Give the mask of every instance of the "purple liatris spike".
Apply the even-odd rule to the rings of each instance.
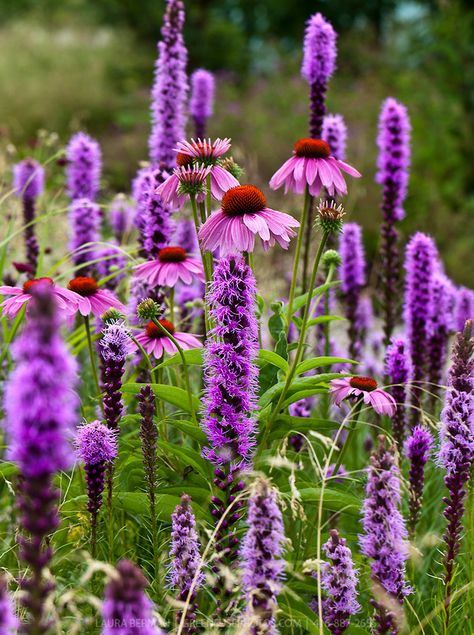
[[[34,159],[28,158],[15,165],[13,169],[13,177],[15,193],[22,199],[25,243],[26,251],[26,260],[33,269],[31,276],[34,278],[34,273],[36,272],[39,252],[39,248],[34,225],[35,215],[36,199],[43,193],[44,187],[44,168],[38,163]]]
[[[102,332],[102,337],[100,341],[101,356],[103,361],[103,370],[102,374],[104,383],[104,414],[107,425],[112,429],[116,430],[122,415],[123,408],[122,399],[122,377],[124,372],[126,357],[131,353],[133,345],[130,338],[130,334],[123,321],[116,321],[106,325]]]
[[[306,418],[311,416],[312,402],[312,398],[305,398],[294,403],[290,405],[289,410],[289,414],[293,417],[302,417]],[[300,434],[294,434],[289,437],[289,445],[293,448],[295,452],[300,452],[304,445],[304,437]]]
[[[148,206],[148,202],[154,182],[153,175],[153,169],[149,167],[144,167],[139,169],[132,183],[132,198],[135,203],[135,210],[134,223],[139,233],[139,242],[141,249],[140,255],[145,255],[144,248],[145,232],[144,234]]]
[[[463,287],[458,289],[456,294],[455,309],[455,318],[454,327],[456,331],[463,331],[466,320],[474,320],[474,291]]]
[[[428,358],[427,362],[429,383],[429,394],[434,407],[443,382],[443,375],[448,347],[449,336],[453,326],[454,290],[452,283],[443,274],[439,273],[433,276],[432,285],[430,311],[428,327]]]
[[[96,249],[95,244],[99,241],[100,237],[101,215],[99,206],[87,199],[83,198],[72,201],[69,210],[69,221],[71,233],[70,247],[73,262],[76,267],[76,275],[81,275],[86,276],[92,273],[94,266],[88,263],[96,258]]]
[[[428,460],[433,443],[433,438],[429,430],[421,425],[417,425],[412,431],[405,444],[405,452],[407,457],[410,462],[409,479],[409,514],[408,525],[411,537],[415,535],[416,526],[420,516],[422,504],[425,475],[425,466]]]
[[[155,491],[157,484],[157,461],[156,450],[158,438],[158,433],[157,426],[154,420],[155,408],[155,397],[150,385],[145,385],[140,390],[138,397],[140,417],[140,435],[143,459],[144,470],[148,496],[150,501],[151,508],[154,509],[155,503]]]
[[[142,228],[143,246],[146,256],[149,260],[156,259],[160,250],[168,245],[174,228],[169,207],[164,202],[160,195],[156,193],[156,188],[163,182],[167,175],[161,170],[153,170],[151,189],[148,197],[144,219],[144,227]]]
[[[18,631],[19,621],[16,615],[12,599],[8,591],[8,585],[5,577],[1,575],[0,580],[0,635],[15,635]]]
[[[417,418],[418,414],[416,410],[420,403],[420,384],[426,380],[429,317],[431,313],[432,291],[432,285],[433,277],[438,268],[438,254],[432,238],[418,231],[410,240],[407,246],[405,254],[405,284],[404,307],[406,330],[413,367],[413,381],[416,387],[412,391],[413,418]]]
[[[385,437],[379,436],[379,448],[372,454],[366,489],[366,496],[363,507],[363,534],[359,538],[362,553],[371,560],[370,566],[374,583],[380,586],[387,595],[372,602],[376,610],[375,619],[379,625],[389,623],[396,633],[396,613],[390,609],[393,600],[402,603],[405,596],[411,592],[405,581],[405,563],[408,557],[407,531],[400,510],[400,474],[394,458],[393,447],[387,446]],[[393,632],[383,630],[377,632]]]
[[[328,81],[334,72],[336,65],[336,58],[337,54],[336,43],[337,36],[332,26],[319,12],[310,17],[306,25],[301,73],[310,86],[310,100],[311,104],[310,123],[310,136],[314,138],[321,138],[324,115],[326,111],[325,106],[325,97]]]
[[[180,0],[167,0],[163,25],[161,31],[162,38],[158,45],[158,57],[155,68],[155,78],[151,96],[152,100],[151,104],[152,126],[149,142],[150,159],[154,165],[161,165],[171,171],[176,165],[176,154],[174,150],[177,142],[185,137],[185,112],[188,88],[186,71],[187,53],[183,38],[183,27],[185,18],[184,3]]]
[[[386,352],[385,361],[385,374],[387,378],[389,387],[388,390],[395,400],[397,408],[396,412],[391,420],[393,433],[399,453],[402,451],[407,425],[407,389],[412,376],[412,365],[406,341],[402,338],[393,338]]]
[[[171,585],[177,590],[179,602],[189,602],[182,632],[187,635],[191,635],[197,632],[197,628],[195,624],[197,607],[194,601],[197,593],[204,580],[204,575],[200,570],[201,563],[199,538],[196,529],[196,521],[192,510],[190,497],[184,494],[181,499],[181,504],[177,506],[172,516],[171,546],[170,550],[171,566],[169,577]],[[180,623],[183,614],[179,610],[176,622]]]
[[[342,261],[339,270],[345,314],[348,320],[348,333],[350,342],[349,351],[351,358],[357,360],[360,355],[362,346],[361,335],[363,330],[360,321],[360,302],[362,289],[366,282],[365,266],[365,256],[362,238],[362,229],[357,223],[349,223],[344,225],[343,232],[340,237],[339,251]]]
[[[184,218],[177,223],[176,230],[173,239],[173,244],[180,246],[185,250],[187,254],[199,254],[199,249],[195,225],[192,220]]]
[[[95,265],[99,280],[106,279],[102,286],[112,291],[116,290],[120,283],[125,277],[125,270],[127,263],[127,257],[120,248],[115,244],[111,243],[107,246],[96,249],[96,256],[99,260]]]
[[[100,186],[100,180],[102,164],[102,160],[100,147],[97,141],[82,131],[72,136],[66,149],[67,169],[66,167],[67,189],[69,197],[73,200],[84,198],[94,201],[96,199]]]
[[[123,241],[124,236],[130,232],[133,224],[133,207],[131,203],[124,194],[119,194],[115,196],[110,205],[109,212],[109,221],[114,237],[120,245]]]
[[[53,485],[53,479],[59,471],[69,469],[74,462],[74,453],[70,441],[73,426],[76,421],[77,398],[74,392],[76,381],[76,365],[60,337],[60,327],[49,285],[36,284],[31,289],[32,298],[29,317],[24,330],[14,345],[13,352],[15,367],[8,381],[5,396],[6,426],[8,442],[8,458],[17,464],[19,471],[18,503],[20,534],[20,560],[30,571],[21,579],[21,586],[25,593],[21,601],[29,614],[29,622],[35,625],[35,633],[42,634],[50,630],[45,610],[45,603],[54,585],[42,575],[52,556],[52,548],[45,543],[46,537],[56,529],[59,523],[57,508],[59,493]]]
[[[245,619],[249,627],[248,632],[254,635],[261,633],[278,633],[275,623],[275,617],[277,606],[277,598],[282,586],[282,581],[285,564],[283,557],[285,540],[282,516],[277,499],[277,492],[265,478],[259,478],[253,486],[249,502],[247,523],[248,527],[242,546],[240,555],[242,567],[242,582],[247,604]]]
[[[326,594],[322,602],[322,611],[323,619],[330,632],[336,635],[342,635],[349,626],[350,622],[350,617],[360,611],[360,606],[357,600],[357,573],[353,564],[351,551],[346,544],[346,540],[340,537],[339,532],[335,529],[331,529],[329,540],[323,545],[323,549],[330,562],[323,563],[321,569],[321,585]]]
[[[164,635],[163,631],[157,626],[153,613],[153,605],[145,592],[148,582],[138,567],[129,560],[120,560],[105,589],[105,596],[102,608],[102,616],[103,620],[102,635]]]
[[[346,157],[347,129],[344,119],[340,114],[328,114],[323,118],[322,135],[322,139],[328,143],[333,157],[339,160],[344,161]]]
[[[191,88],[190,111],[194,123],[195,137],[201,139],[206,138],[206,128],[207,120],[212,116],[214,105],[215,82],[214,75],[210,72],[204,69],[198,69],[191,75]]]
[[[466,490],[474,457],[474,339],[472,335],[472,321],[467,321],[463,332],[457,334],[451,357],[451,365],[448,376],[448,388],[441,420],[439,461],[446,471],[445,482],[449,494],[443,499],[446,504],[444,515],[448,522],[443,538],[445,545],[444,563],[445,571],[446,625],[449,619],[449,607],[455,559],[460,547]]]

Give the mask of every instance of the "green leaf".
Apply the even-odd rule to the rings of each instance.
[[[327,393],[327,389],[322,387],[314,386],[313,388],[309,388],[305,390],[299,390],[296,392],[292,393],[290,389],[289,394],[292,395],[283,401],[281,408],[281,410],[284,410],[290,406],[290,405],[308,397],[314,396],[316,394],[322,394]]]
[[[202,458],[199,452],[187,446],[179,446],[160,440],[158,444],[159,449],[163,450],[167,457],[172,456],[176,457],[181,462],[183,466],[190,466],[197,472],[206,478],[209,478],[211,471],[210,464]]]
[[[340,285],[340,281],[334,281],[329,283],[326,283],[314,289],[311,294],[311,297],[319,296],[323,294],[331,288],[335,287]],[[302,295],[295,298],[293,304],[293,313],[295,313],[305,305],[308,297],[308,292]],[[287,312],[289,307],[286,307]]]
[[[187,421],[170,419],[166,421],[168,425],[177,429],[183,432],[183,433],[197,441],[201,445],[205,445],[207,438],[206,434],[202,431],[200,427],[190,421]]]
[[[295,374],[299,375],[314,369],[315,368],[341,363],[359,364],[357,362],[351,359],[335,357],[327,356],[323,356],[305,360],[299,363],[296,368]]]
[[[187,364],[201,366],[203,361],[203,348],[193,348],[195,349],[184,350],[183,354]],[[183,363],[180,353],[178,353],[167,359],[153,369],[154,370],[168,366],[179,365]]]
[[[302,488],[298,487],[299,492],[303,503],[318,504],[323,496],[323,507],[327,510],[341,512],[343,511],[349,514],[358,516],[360,513],[360,500],[355,496],[347,492],[329,488],[313,488],[315,487]]]
[[[316,431],[319,433],[329,433],[334,430],[336,430],[341,426],[337,422],[319,418],[301,417],[295,417],[288,415],[280,415],[276,420],[272,427],[269,437],[270,440],[280,439],[286,437],[289,433],[297,431],[301,432]]]
[[[285,587],[278,599],[278,604],[282,615],[295,626],[297,625],[308,633],[316,635],[327,635],[329,632],[323,624],[324,629],[322,633],[319,628],[317,615],[310,609],[307,602]],[[291,631],[287,625],[288,632]]]
[[[180,388],[174,386],[162,384],[149,384],[155,395],[155,396],[175,406],[188,412],[190,412],[188,395],[186,391]],[[128,393],[137,394],[144,385],[140,383],[127,383],[122,388],[123,392]],[[200,407],[200,400],[193,395],[192,400],[193,407],[196,412]]]
[[[145,515],[149,515],[149,500],[147,494],[143,492],[118,492],[113,497],[113,504],[114,508],[121,509],[132,514]],[[180,503],[181,495],[159,494],[156,495],[156,513],[158,520],[165,522],[171,522],[171,515]],[[197,503],[193,503],[193,511],[198,518],[203,518],[207,515],[205,510]]]
[[[316,386],[322,384],[324,385],[332,379],[345,376],[344,374],[338,373],[326,373],[297,379],[293,381],[288,391],[289,396],[294,393],[302,390],[311,389]],[[264,408],[278,397],[282,391],[285,385],[285,382],[279,382],[271,387],[260,397],[259,404],[260,409]]]
[[[267,362],[277,367],[281,370],[287,375],[289,368],[288,361],[275,352],[261,349],[258,355],[257,363]]]

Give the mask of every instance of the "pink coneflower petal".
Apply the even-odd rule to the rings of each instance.
[[[396,405],[395,401],[391,395],[385,391],[377,387],[377,383],[372,378],[366,377],[348,377],[344,378],[331,380],[329,391],[332,399],[335,404],[339,406],[343,400],[350,396],[358,397],[362,396],[364,403],[371,406],[378,414],[383,415],[394,416],[396,409]]]
[[[360,178],[362,175],[360,172],[353,167],[341,160],[337,160],[337,163],[340,169],[344,171],[350,175],[356,178]]]

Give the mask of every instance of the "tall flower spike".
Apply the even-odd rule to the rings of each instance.
[[[410,240],[406,248],[405,257],[405,286],[404,307],[406,330],[413,367],[413,378],[414,386],[412,390],[412,420],[416,420],[419,415],[417,410],[420,405],[421,398],[420,385],[426,378],[429,318],[431,310],[433,276],[438,266],[436,246],[431,238],[418,231]]]
[[[248,632],[253,634],[264,633],[278,634],[278,630],[275,624],[275,618],[277,607],[277,598],[282,586],[282,581],[285,564],[283,557],[285,539],[282,515],[277,502],[277,492],[263,476],[253,486],[249,500],[248,517],[247,521],[248,529],[244,538],[240,555],[243,569],[242,579],[247,605],[245,620],[249,627]]]
[[[407,534],[403,518],[400,512],[400,474],[394,458],[393,447],[387,446],[385,436],[379,436],[379,448],[372,454],[370,464],[366,489],[366,496],[363,507],[363,523],[364,534],[359,536],[359,540],[362,553],[371,560],[370,566],[374,583],[380,586],[386,596],[371,601],[376,611],[375,617],[380,633],[398,632],[396,612],[392,610],[394,602],[402,604],[405,596],[411,592],[405,581],[405,563],[408,557]],[[386,625],[388,630],[381,630],[382,625]]]
[[[73,200],[86,198],[92,201],[96,199],[100,186],[100,180],[102,164],[102,160],[100,147],[97,141],[82,131],[72,136],[66,149],[67,169],[66,167],[67,190],[69,197]]]
[[[132,198],[135,203],[135,209],[134,224],[137,229],[139,234],[138,239],[140,247],[140,255],[147,256],[144,249],[145,235],[145,229],[147,216],[148,202],[154,185],[153,170],[151,167],[144,167],[139,169],[132,183]]]
[[[130,334],[123,321],[108,323],[102,332],[102,338],[100,341],[101,357],[103,361],[103,370],[102,374],[104,383],[104,413],[106,422],[109,428],[116,430],[122,415],[123,408],[122,399],[122,378],[124,371],[126,358],[132,351],[134,347],[130,338]]]
[[[360,315],[359,307],[361,296],[361,291],[366,282],[365,267],[365,256],[362,238],[362,229],[357,223],[349,223],[344,226],[340,239],[339,251],[342,261],[339,269],[345,314],[348,320],[348,333],[350,342],[349,351],[351,358],[356,360],[360,357],[362,346],[361,336],[363,329],[359,319]]]
[[[191,89],[190,111],[193,119],[195,136],[197,138],[204,139],[207,133],[206,128],[207,120],[212,116],[214,105],[215,82],[214,75],[210,72],[204,69],[197,69],[191,76]]]
[[[456,295],[455,308],[454,327],[457,332],[464,330],[464,325],[467,320],[474,320],[474,292],[473,290],[462,287],[458,289]]]
[[[155,406],[155,397],[150,385],[146,385],[141,388],[138,397],[140,417],[140,435],[144,469],[147,491],[152,511],[155,509],[155,491],[157,484],[157,463],[156,452],[158,437],[158,432],[156,424],[154,420]]]
[[[405,448],[406,455],[410,462],[409,481],[409,513],[408,524],[411,537],[415,535],[416,526],[420,516],[422,504],[425,475],[425,466],[428,460],[433,443],[433,438],[428,429],[421,425],[414,428],[411,434],[406,441]]]
[[[14,166],[13,171],[13,176],[15,193],[22,199],[24,228],[24,233],[26,252],[26,260],[32,268],[30,277],[34,277],[36,271],[39,252],[39,247],[34,226],[36,199],[43,193],[44,187],[44,168],[34,160],[30,158],[22,161]]]
[[[401,455],[407,427],[407,388],[412,376],[412,365],[406,341],[402,338],[393,338],[386,352],[385,361],[385,374],[387,378],[389,387],[389,391],[396,403],[397,407],[396,413],[392,419],[392,425],[393,435],[397,445],[398,451]]]
[[[184,3],[180,0],[167,0],[163,25],[161,31],[161,40],[158,44],[158,57],[155,68],[155,78],[151,96],[151,108],[152,128],[149,140],[149,149],[151,162],[156,165],[161,164],[170,171],[176,166],[176,156],[173,149],[178,141],[185,137],[185,111],[188,88],[186,72],[187,52],[183,38],[183,27],[185,18]]]
[[[178,592],[177,599],[181,602],[189,601],[183,628],[181,632],[186,635],[192,635],[197,632],[196,621],[196,611],[197,607],[194,601],[198,591],[204,580],[204,574],[198,571],[201,563],[199,538],[195,528],[196,523],[191,504],[191,497],[183,495],[179,504],[172,515],[172,523],[170,557],[171,556],[170,583]],[[182,618],[182,611],[177,612],[177,623],[179,624]]]
[[[124,236],[130,232],[132,227],[133,208],[129,199],[123,194],[119,194],[115,196],[110,205],[109,212],[109,221],[114,237],[119,244],[122,243]]]
[[[30,571],[21,579],[21,587],[25,593],[22,602],[28,613],[28,625],[25,632],[40,635],[49,631],[49,622],[45,612],[45,603],[55,585],[43,576],[52,556],[52,547],[46,544],[46,538],[57,528],[59,521],[57,509],[59,494],[53,484],[53,479],[59,471],[69,469],[74,462],[74,453],[69,442],[76,419],[77,398],[73,390],[76,383],[76,365],[60,337],[59,324],[49,285],[39,284],[31,291],[33,296],[30,317],[23,332],[14,344],[13,353],[16,366],[8,381],[5,397],[6,425],[8,441],[8,458],[16,463],[19,469],[19,485],[18,498],[20,537],[20,560]]]
[[[454,303],[454,289],[452,283],[442,274],[437,274],[433,276],[432,287],[432,296],[430,306],[431,312],[429,317],[428,332],[428,358],[427,362],[429,385],[429,394],[434,407],[443,384],[443,375],[448,347],[448,342],[454,319],[453,313]]]
[[[111,291],[116,290],[120,283],[125,277],[125,270],[127,263],[127,257],[120,249],[116,243],[112,242],[107,246],[96,249],[96,258],[100,260],[95,264],[99,280],[108,279],[103,283],[103,287]]]
[[[445,544],[444,565],[445,596],[446,600],[446,628],[449,621],[449,609],[451,598],[451,589],[456,555],[459,551],[463,526],[462,522],[466,495],[466,486],[470,477],[470,472],[474,457],[474,339],[472,335],[472,321],[467,321],[463,332],[457,334],[451,357],[451,365],[448,377],[448,388],[441,420],[439,461],[446,471],[445,484],[449,493],[443,500],[446,504],[444,515],[448,522],[443,539]]]
[[[301,73],[310,86],[310,100],[311,104],[310,125],[310,137],[315,138],[321,138],[323,120],[325,113],[325,96],[328,82],[335,70],[337,53],[336,44],[337,35],[332,26],[320,13],[316,13],[308,20],[305,33],[304,42],[303,58]]]
[[[69,211],[69,222],[71,230],[71,236],[69,248],[72,252],[72,260],[77,269],[75,274],[87,276],[92,274],[94,266],[88,263],[96,258],[96,248],[93,244],[98,242],[100,238],[101,214],[99,206],[84,197],[73,201],[70,206]]]
[[[346,540],[341,538],[337,529],[331,529],[328,541],[323,545],[323,549],[330,563],[326,562],[322,565],[321,574],[321,585],[327,596],[322,603],[322,613],[324,622],[333,635],[341,635],[349,627],[350,617],[360,611],[360,606],[357,600],[357,577],[358,573],[353,564],[351,550],[346,544]]]
[[[343,117],[338,114],[329,114],[324,117],[322,131],[322,139],[327,142],[331,150],[331,155],[338,160],[345,161],[346,155],[347,131],[347,127]]]
[[[2,575],[0,578],[0,635],[15,635],[18,631],[19,621],[15,613],[13,602],[8,590],[8,585],[5,577]]]
[[[153,171],[151,188],[149,192],[144,215],[144,225],[142,228],[142,241],[145,254],[148,259],[153,259],[157,258],[159,251],[168,245],[173,231],[173,224],[170,210],[164,202],[162,198],[156,191],[157,186],[161,184],[166,177],[166,173],[159,169]]]
[[[105,589],[105,596],[102,608],[103,625],[101,635],[166,635],[156,624],[156,620],[153,616],[153,605],[145,592],[148,582],[139,568],[129,560],[120,560]]]

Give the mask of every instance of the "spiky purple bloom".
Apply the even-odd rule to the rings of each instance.
[[[285,565],[283,557],[285,539],[282,515],[278,504],[276,491],[265,478],[260,478],[253,486],[249,502],[247,523],[248,529],[244,538],[240,554],[242,566],[242,581],[247,603],[246,619],[249,626],[248,632],[254,635],[264,632],[275,635],[279,632],[275,623],[275,615],[277,607],[277,597],[282,587],[282,582]]]
[[[150,502],[151,509],[154,510],[155,506],[155,491],[157,484],[157,457],[156,452],[158,437],[158,433],[157,426],[154,419],[155,411],[155,397],[150,385],[145,385],[140,390],[138,398],[140,417],[140,435],[144,469],[147,491]]]
[[[80,132],[72,136],[66,148],[66,152],[67,166],[66,170],[67,186],[67,193],[72,200],[86,198],[92,201],[96,199],[100,186],[100,180],[102,164],[101,150],[98,142],[87,134]]]
[[[145,592],[148,582],[139,568],[129,560],[120,560],[117,565],[114,575],[110,579],[105,590],[105,596],[102,608],[103,625],[101,635],[164,635],[163,631],[157,626],[153,613],[153,605]]]
[[[314,138],[321,138],[324,114],[326,113],[325,102],[325,96],[327,88],[327,83],[335,70],[337,53],[336,44],[337,35],[332,26],[319,12],[310,17],[306,25],[301,73],[310,86],[310,136]]]
[[[190,111],[194,124],[195,138],[206,139],[206,128],[207,120],[213,115],[215,86],[215,79],[212,73],[204,69],[198,69],[191,75],[191,88]]]
[[[444,408],[441,415],[441,420],[439,461],[446,471],[445,484],[449,493],[443,500],[446,504],[444,515],[448,522],[444,535],[445,549],[444,563],[445,571],[446,625],[449,619],[449,607],[455,560],[460,548],[460,543],[463,526],[462,522],[466,492],[466,486],[470,477],[470,472],[474,458],[474,339],[472,335],[472,321],[467,321],[463,332],[457,334],[451,357],[451,365],[448,375],[448,389],[446,395]]]
[[[191,498],[184,494],[181,499],[181,504],[176,507],[172,517],[171,545],[170,549],[171,567],[169,576],[171,585],[178,591],[177,599],[181,602],[189,601],[182,632],[187,635],[191,635],[197,632],[197,628],[195,624],[197,607],[194,601],[197,593],[204,580],[204,574],[199,570],[201,563],[199,538],[196,529],[196,523],[191,504]],[[178,611],[177,621],[179,624],[182,617],[182,612]]]
[[[71,231],[71,237],[69,247],[72,253],[71,259],[76,267],[76,275],[91,276],[94,266],[88,263],[96,258],[96,248],[94,245],[100,238],[101,214],[99,206],[86,198],[73,200],[69,208],[69,223]]]
[[[405,214],[403,204],[407,193],[410,159],[410,134],[411,126],[405,106],[389,97],[383,104],[379,120],[379,129],[377,144],[379,149],[376,180],[383,187],[382,204],[383,221],[381,227],[382,242],[381,249],[381,262],[382,304],[384,320],[385,343],[388,344],[397,320],[399,308],[397,302],[400,286],[400,268],[399,235],[396,226],[397,221],[402,220]]]
[[[458,332],[464,330],[466,320],[474,320],[474,291],[463,287],[461,287],[457,290],[455,305],[455,318],[454,329]]]
[[[131,203],[124,194],[119,194],[115,196],[110,205],[109,212],[109,222],[114,236],[119,244],[123,242],[124,235],[128,234],[131,230],[133,222],[133,207]]]
[[[199,254],[199,247],[195,225],[193,221],[189,219],[183,218],[178,221],[173,239],[173,244],[177,245],[185,249],[187,254]]]
[[[323,563],[321,567],[321,585],[326,594],[322,602],[322,612],[324,622],[333,635],[342,635],[349,626],[350,622],[350,616],[355,614],[361,609],[357,599],[357,579],[358,573],[353,564],[351,550],[346,544],[346,540],[341,538],[337,529],[331,529],[328,541],[323,545],[323,549],[330,562]]]
[[[323,118],[322,135],[322,139],[326,141],[329,145],[331,150],[331,155],[336,159],[344,161],[346,157],[347,131],[347,127],[343,117],[338,114],[328,114]]]
[[[424,425],[417,425],[412,431],[405,443],[405,452],[406,456],[410,462],[409,477],[409,513],[408,524],[411,536],[415,535],[416,526],[420,516],[422,504],[425,475],[425,466],[428,460],[433,443],[433,438],[429,430]]]
[[[141,249],[140,255],[145,256],[144,247],[145,234],[144,233],[149,199],[152,189],[154,181],[153,176],[153,169],[148,166],[139,169],[132,183],[132,198],[135,203],[135,210],[134,223],[139,233],[138,239]]]
[[[183,37],[183,27],[185,18],[184,3],[180,0],[167,0],[163,25],[161,31],[162,38],[158,45],[158,57],[155,68],[155,78],[152,90],[151,114],[152,120],[152,129],[149,140],[149,149],[151,162],[155,165],[161,165],[171,171],[176,165],[176,154],[174,150],[178,141],[185,138],[185,112],[188,88],[186,71],[187,53]]]
[[[123,412],[122,395],[122,377],[124,372],[126,357],[131,353],[131,343],[130,334],[123,321],[116,321],[106,325],[102,332],[102,337],[100,341],[101,357],[103,361],[102,377],[104,384],[104,396],[103,400],[104,408],[104,414],[107,425],[113,430],[117,429]]]
[[[345,314],[348,320],[348,333],[350,342],[349,351],[351,358],[357,360],[360,355],[362,347],[361,337],[363,330],[363,325],[360,321],[360,304],[362,287],[366,284],[365,263],[365,255],[362,237],[362,230],[359,224],[353,223],[346,223],[340,238],[339,250],[342,261],[339,269]]]
[[[392,338],[391,342],[386,352],[385,361],[385,373],[388,383],[388,390],[395,400],[397,407],[396,413],[391,419],[393,434],[400,455],[402,450],[407,427],[407,389],[412,376],[412,367],[411,358],[409,354],[407,344],[404,338]]]
[[[167,175],[162,169],[153,170],[151,188],[149,192],[144,217],[144,225],[141,230],[142,234],[142,240],[144,251],[148,260],[158,259],[159,250],[168,245],[173,232],[174,226],[171,220],[171,213],[170,209],[164,202],[160,195],[156,193],[156,188],[166,179]]]
[[[408,557],[407,533],[400,509],[400,473],[395,461],[394,448],[387,445],[385,437],[380,435],[378,449],[372,454],[368,471],[368,480],[366,488],[366,496],[363,507],[363,526],[364,534],[358,537],[363,555],[371,559],[370,563],[373,581],[381,586],[391,599],[402,603],[405,596],[412,592],[405,582],[405,563]],[[389,630],[380,630],[382,624],[389,624],[394,633],[398,632],[394,613],[381,601],[371,600],[377,612],[375,618],[379,626],[379,633],[393,632]]]
[[[99,280],[105,278],[109,278],[103,285],[103,287],[112,291],[116,290],[120,283],[125,277],[125,270],[127,263],[127,258],[123,252],[117,246],[111,242],[108,246],[97,249],[96,256],[99,260],[95,266]]]
[[[438,256],[436,247],[432,238],[418,231],[411,238],[406,248],[405,255],[405,279],[404,312],[406,331],[413,368],[413,381],[416,387],[412,392],[413,417],[418,415],[416,408],[420,405],[420,385],[426,378],[428,343],[428,333],[432,296],[432,285],[433,277],[438,267]]]
[[[7,457],[18,465],[19,473],[18,499],[20,535],[20,559],[29,569],[29,574],[21,579],[21,587],[26,592],[21,601],[29,613],[29,621],[25,632],[39,634],[48,632],[49,626],[44,607],[48,596],[54,587],[53,583],[43,577],[43,571],[48,566],[52,556],[52,548],[44,541],[59,525],[57,506],[60,496],[52,482],[58,471],[69,469],[74,460],[73,450],[69,442],[76,419],[77,398],[73,390],[76,383],[76,365],[62,341],[59,330],[60,326],[49,286],[39,285],[33,286],[30,317],[23,332],[13,346],[13,355],[16,366],[9,378],[5,395],[6,427],[9,445]]]
[[[13,183],[15,192],[22,200],[23,212],[25,245],[26,249],[26,260],[32,268],[31,277],[33,277],[36,271],[39,252],[39,246],[36,236],[34,223],[35,215],[36,199],[43,193],[44,187],[44,168],[37,162],[33,159],[27,158],[14,166],[13,171]]]
[[[19,621],[16,615],[12,599],[8,591],[8,585],[5,577],[1,575],[0,580],[0,635],[15,635],[18,631]]]
[[[448,347],[448,342],[453,323],[454,289],[452,283],[442,274],[435,274],[432,281],[430,312],[428,328],[428,354],[427,367],[428,365],[429,390],[431,401],[435,406],[436,399],[440,392],[441,386],[443,382],[443,375]]]

